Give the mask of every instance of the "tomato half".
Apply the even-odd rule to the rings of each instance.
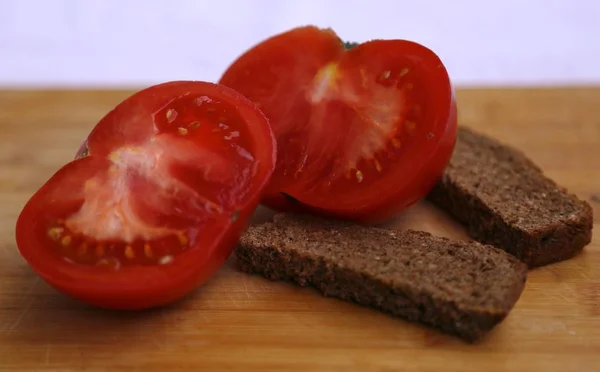
[[[273,134],[264,115],[246,98],[229,88],[206,82],[179,81],[161,84],[139,91],[121,103],[98,122],[75,159],[58,170],[26,203],[17,221],[16,230],[17,245],[23,257],[40,276],[56,289],[93,305],[116,309],[139,309],[164,305],[179,299],[208,279],[227,259],[257,206],[264,188],[274,169],[276,150]]]
[[[393,217],[408,206],[423,198],[439,178],[450,158],[456,139],[457,113],[454,90],[444,64],[433,51],[417,43],[404,40],[374,40],[346,49],[343,42],[332,30],[306,26],[273,36],[247,51],[228,67],[219,82],[240,92],[256,104],[269,119],[277,140],[278,156],[276,169],[262,200],[265,205],[278,210],[312,209],[323,214],[370,223],[380,222]]]

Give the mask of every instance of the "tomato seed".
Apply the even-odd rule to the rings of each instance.
[[[179,127],[178,129],[178,133],[181,135],[186,135],[188,134],[188,130],[187,129],[183,127]]]
[[[408,68],[403,68],[400,72],[399,77],[402,77],[406,75],[411,70]]]
[[[111,257],[106,257],[108,258],[103,258],[98,261],[96,265],[98,266],[110,268],[116,270],[120,268],[120,262],[117,258]]]
[[[355,174],[356,178],[357,179],[359,183],[363,181],[363,177],[364,177],[362,172],[359,170],[357,170]]]
[[[95,265],[115,269],[119,269],[125,265],[169,264],[174,260],[177,253],[190,247],[190,237],[182,231],[177,232],[156,242],[157,246],[153,246],[152,242],[144,242],[122,243],[109,241],[97,243],[76,232],[72,232],[65,227],[55,226],[46,230],[50,240],[55,241],[59,249],[59,254],[66,260],[73,263],[88,265]],[[209,203],[205,206],[211,213],[223,213],[222,209],[216,204]]]
[[[151,248],[150,244],[146,243],[144,245],[144,253],[147,258],[152,258],[153,256],[152,248]]]
[[[173,109],[168,109],[166,113],[166,118],[168,122],[168,123],[172,123],[175,119],[177,116],[177,111]]]
[[[195,121],[191,123],[188,126],[192,129],[196,129],[200,126],[200,122],[199,121]]]
[[[54,227],[49,229],[48,230],[48,236],[52,239],[56,241],[58,240],[64,231],[64,228],[60,227]]]
[[[384,71],[381,75],[381,79],[388,79],[391,75],[391,71],[389,70]]]
[[[400,148],[401,146],[401,145],[400,141],[396,138],[392,138],[391,142],[394,147],[396,148]]]
[[[209,103],[213,100],[206,96],[199,96],[201,97],[197,97],[194,101],[197,106],[199,106],[203,104],[205,102]]]
[[[63,237],[61,241],[61,245],[64,247],[66,247],[70,245],[72,241],[72,237],[69,235],[67,235]]]
[[[173,260],[173,256],[169,255],[165,255],[160,258],[158,262],[159,264],[164,265],[171,263]]]
[[[187,236],[186,235],[182,233],[178,233],[177,236],[178,239],[180,244],[183,246],[187,246],[189,244],[189,240]]]
[[[133,259],[135,258],[135,254],[131,245],[127,245],[124,253],[126,258],[127,257],[129,259]]]
[[[382,167],[380,163],[376,158],[374,161],[375,167],[378,172],[381,172],[382,171]]]
[[[223,209],[218,205],[212,202],[208,201],[207,200],[206,207],[207,211],[213,213],[222,213],[223,211]]]

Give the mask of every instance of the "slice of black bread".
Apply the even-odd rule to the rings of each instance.
[[[424,232],[409,230],[402,231],[360,226],[351,223],[305,215],[277,214],[272,221],[252,226],[243,234],[235,251],[238,266],[243,272],[261,275],[272,280],[282,280],[316,288],[325,295],[353,302],[438,329],[471,342],[477,341],[507,316],[521,295],[526,282],[527,266],[502,250],[475,242],[454,241]]]
[[[520,151],[514,148],[466,127],[460,127],[454,153],[442,178],[428,195],[428,199],[435,205],[444,210],[465,226],[469,235],[480,242],[494,245],[514,255],[532,268],[568,259],[580,252],[591,240],[593,224],[593,214],[591,206],[555,183],[543,174],[542,170]]]

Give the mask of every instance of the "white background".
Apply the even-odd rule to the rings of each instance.
[[[438,53],[447,66],[456,85],[591,84],[600,83],[600,2],[591,0],[434,0],[412,1],[274,0],[167,0],[0,0],[0,86],[137,86],[178,79],[216,80],[231,61],[244,50],[268,36],[305,24],[332,27],[343,39],[363,41],[373,38],[406,38],[422,43]]]

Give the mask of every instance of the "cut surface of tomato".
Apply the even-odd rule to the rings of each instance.
[[[393,217],[426,195],[438,179],[448,163],[455,144],[457,119],[454,90],[447,72],[438,56],[422,45],[406,40],[373,40],[347,49],[333,30],[307,26],[297,28],[272,37],[255,46],[243,54],[227,68],[219,82],[238,91],[255,103],[269,119],[277,141],[277,164],[262,201],[265,205],[278,210],[310,209],[328,215],[370,223],[377,223]]]
[[[18,219],[16,229],[17,245],[23,257],[39,275],[58,290],[96,306],[121,309],[137,309],[165,305],[182,297],[211,277],[227,259],[258,204],[263,190],[274,169],[276,152],[273,134],[264,115],[248,100],[230,88],[206,82],[179,81],[160,84],[139,91],[121,103],[99,121],[73,160],[57,171],[28,201]]]

